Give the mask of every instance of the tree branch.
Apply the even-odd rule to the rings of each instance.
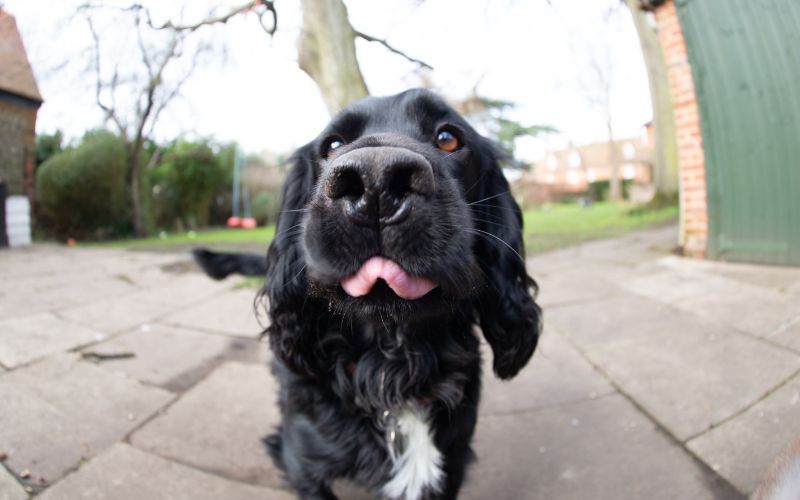
[[[98,106],[103,110],[106,115],[106,119],[112,120],[118,128],[121,135],[125,138],[127,137],[127,129],[116,114],[115,109],[104,103],[101,98],[102,85],[100,59],[100,43],[98,34],[91,18],[87,13],[86,19],[92,36],[94,47],[94,66],[96,79],[95,88],[95,99]],[[115,74],[113,78],[113,83],[112,94],[116,86],[118,76],[115,68]]]
[[[355,36],[369,42],[374,42],[382,45],[391,52],[400,56],[411,62],[419,65],[429,70],[433,70],[433,67],[421,60],[412,57],[392,46],[385,40],[377,38],[354,29],[353,31]]]
[[[181,90],[183,86],[193,73],[195,68],[198,66],[198,62],[200,55],[208,49],[208,46],[202,45],[193,53],[192,61],[187,71],[155,108],[152,114],[152,118],[150,121],[150,126],[147,135],[148,137],[152,135],[155,126],[158,122],[159,117],[161,113],[178,94]]]
[[[156,89],[162,84],[162,78],[163,72],[170,61],[178,55],[178,50],[180,42],[179,34],[176,30],[172,35],[168,50],[164,51],[164,56],[157,69],[151,76],[145,94],[146,103],[144,109],[139,113],[137,127],[136,135],[133,143],[135,148],[140,148],[144,140],[144,130],[152,113],[157,108],[155,100]]]
[[[137,42],[142,56],[142,60],[148,72],[148,75],[151,79],[153,75],[152,65],[148,54],[145,46],[141,30],[141,20],[139,12],[137,11],[135,20],[137,35]]]
[[[270,35],[273,35],[277,29],[277,14],[273,0],[251,0],[242,5],[231,10],[225,14],[207,18],[192,24],[175,24],[171,21],[167,21],[158,26],[154,24],[148,9],[140,4],[135,4],[127,9],[139,12],[144,12],[148,26],[157,30],[167,30],[193,32],[204,26],[218,24],[225,24],[232,18],[240,14],[249,12],[255,10],[259,7],[264,7],[264,10],[258,13],[259,21],[264,30]],[[264,23],[263,16],[268,13],[272,16],[272,26],[268,26]]]

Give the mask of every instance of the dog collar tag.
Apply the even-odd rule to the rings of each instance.
[[[389,410],[385,410],[381,415],[381,424],[384,429],[385,438],[388,451],[393,462],[396,461],[398,456],[402,455],[405,446],[401,427],[397,416]]]

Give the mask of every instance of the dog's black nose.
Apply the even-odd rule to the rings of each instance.
[[[366,225],[378,223],[382,225],[394,224],[403,220],[410,211],[412,202],[415,195],[426,197],[434,193],[434,178],[431,164],[421,155],[404,148],[383,146],[360,148],[346,153],[334,160],[327,172],[324,184],[324,192],[331,200],[339,200],[343,202],[345,214],[353,222]]]

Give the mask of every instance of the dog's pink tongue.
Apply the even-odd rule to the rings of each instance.
[[[366,261],[356,274],[342,280],[341,285],[347,294],[353,297],[359,297],[368,294],[378,279],[383,279],[394,292],[400,297],[407,300],[415,300],[425,295],[438,286],[427,278],[411,276],[396,263],[383,257],[375,256]]]

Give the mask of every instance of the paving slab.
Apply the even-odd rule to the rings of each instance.
[[[230,341],[223,337],[157,324],[148,324],[98,345],[85,349],[84,353],[92,353],[100,355],[131,354],[130,358],[104,360],[100,364],[104,369],[125,374],[134,379],[163,387],[182,375],[196,369],[221,354],[227,349]]]
[[[166,323],[187,328],[213,332],[231,336],[242,336],[252,338],[258,338],[266,325],[266,317],[262,312],[257,319],[254,304],[257,291],[248,287],[213,297],[169,315],[162,320]]]
[[[9,318],[33,314],[39,312],[55,310],[130,293],[136,289],[133,285],[119,279],[98,273],[95,269],[90,275],[72,269],[55,275],[41,276],[4,280],[0,287],[0,312],[3,318]]]
[[[84,459],[94,456],[132,430],[173,398],[172,394],[157,388],[144,386],[131,379],[110,373],[92,364],[75,360],[75,356],[62,355],[51,357],[44,361],[3,374],[0,378],[0,399],[3,403],[3,410],[0,414],[0,449],[8,455],[4,464],[17,474],[27,469],[30,473],[29,485],[37,486],[49,484],[77,466]]]
[[[230,362],[221,366],[205,380],[187,392],[162,415],[156,418],[132,435],[131,442],[138,448],[231,478],[265,486],[280,487],[283,483],[266,452],[261,439],[274,430],[279,422],[279,414],[276,401],[277,385],[266,366]]]
[[[628,290],[651,299],[725,324],[731,327],[759,336],[769,335],[786,322],[800,317],[800,302],[785,293],[718,275],[697,271],[668,269],[663,272],[633,279],[623,284]],[[669,260],[669,267],[677,266]],[[742,314],[742,310],[747,310],[748,314]]]
[[[663,330],[664,321],[682,313],[662,304],[630,293],[620,292],[618,294],[601,299],[577,304],[567,304],[545,310],[544,314],[547,322],[564,334],[583,349],[588,349],[616,340],[650,337]]]
[[[66,319],[91,327],[109,335],[119,333],[146,323],[150,323],[170,313],[175,308],[170,304],[156,301],[146,290],[133,293],[62,310],[57,313]]]
[[[785,385],[735,418],[688,442],[689,448],[743,492],[749,493],[753,492],[775,456],[789,443],[800,436],[800,374]]]
[[[782,345],[800,354],[800,317],[798,320],[791,323],[786,324],[784,328],[780,328],[772,334],[766,337],[769,340]]]
[[[667,227],[637,232],[616,238],[596,240],[576,247],[577,252],[583,262],[592,262],[623,269],[627,269],[662,256],[667,255],[677,246],[678,231],[673,225]]]
[[[76,262],[83,260],[89,255],[83,251],[75,252],[63,246],[50,244],[35,244],[30,246],[3,250],[3,258],[0,262],[0,271],[4,277],[10,278],[26,277],[46,275],[55,275],[60,271],[73,267]],[[92,253],[90,257],[95,258],[98,253]]]
[[[200,273],[173,274],[160,271],[164,275],[161,279],[147,281],[145,289],[149,301],[169,304],[177,308],[191,305],[217,294],[228,291],[234,287],[234,280],[216,281]]]
[[[696,259],[682,258],[675,256],[669,256],[660,260],[661,265],[680,271],[701,272],[726,277],[738,281],[781,292],[785,292],[800,285],[800,267],[791,267],[753,264]]]
[[[60,353],[105,338],[103,333],[59,318],[51,313],[40,313],[29,316],[0,321],[0,363],[8,368],[13,368],[51,354]]]
[[[526,367],[511,381],[503,381],[497,378],[492,371],[492,353],[488,345],[484,344],[483,355],[483,386],[480,407],[480,414],[498,414],[516,412],[593,399],[612,393],[614,389],[604,377],[593,370],[590,364],[582,358],[578,352],[553,330],[546,325],[534,356]]]
[[[22,485],[18,483],[14,477],[0,464],[0,500],[24,500],[28,498],[28,495]]]
[[[748,285],[743,285],[724,294],[696,297],[676,302],[675,307],[718,321],[722,322],[730,327],[761,337],[770,335],[786,324],[794,321],[800,318],[800,304],[793,303],[786,295]],[[742,310],[748,310],[747,314],[742,314]]]
[[[619,289],[618,284],[610,279],[605,275],[594,270],[581,267],[567,270],[545,270],[537,274],[529,265],[529,271],[538,283],[540,291],[536,301],[546,312],[552,307],[607,298],[617,293]]]
[[[681,448],[657,430],[654,425],[621,396],[611,395],[594,400],[542,410],[506,415],[484,415],[479,422],[475,442],[478,461],[473,467],[461,497],[466,500],[503,499],[637,499],[734,499],[743,497],[715,481],[714,477]]]
[[[102,499],[129,500],[246,500],[258,499],[291,500],[296,497],[286,491],[258,487],[229,480],[191,468],[139,450],[126,444],[118,443],[36,498],[44,500],[98,500]]]
[[[661,269],[657,272],[631,278],[620,283],[621,287],[631,292],[656,302],[670,305],[682,300],[711,295],[718,295],[725,294],[743,284],[724,277],[706,274],[701,272],[679,271],[672,269],[667,269],[659,263]]]
[[[606,342],[582,346],[587,356],[612,380],[682,441],[697,435],[742,410],[785,381],[800,367],[800,356],[698,318],[678,313],[663,317],[658,322],[642,324],[639,328],[646,331],[646,335],[620,335],[619,339],[608,338]]]

